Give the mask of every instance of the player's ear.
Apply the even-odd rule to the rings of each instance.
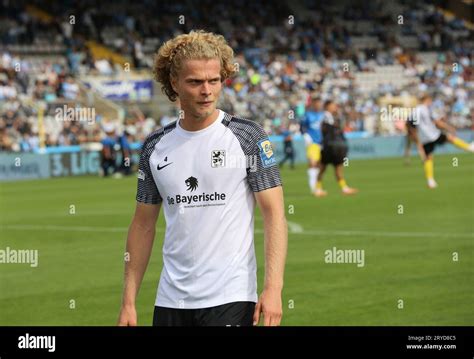
[[[172,88],[174,92],[178,93],[177,88],[177,81],[176,77],[172,76],[170,76],[170,81]]]

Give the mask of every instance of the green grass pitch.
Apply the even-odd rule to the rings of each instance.
[[[339,193],[332,169],[328,169],[324,183],[330,195],[320,200],[309,195],[305,164],[292,171],[286,168],[282,170],[289,227],[289,246],[283,296],[283,325],[474,325],[474,258],[473,253],[474,223],[474,155],[462,154],[435,157],[435,173],[440,188],[433,190],[426,189],[421,162],[413,156],[411,166],[404,166],[402,159],[351,160],[345,171],[349,185],[359,188],[360,194],[347,198]],[[123,280],[123,262],[126,234],[135,206],[136,178],[106,179],[95,177],[72,177],[0,184],[0,248],[39,249],[39,264],[35,269],[26,264],[0,264],[0,325],[115,325],[119,310]],[[154,300],[162,263],[161,248],[164,232],[164,220],[160,214],[154,250],[137,301],[138,325],[151,325]],[[324,251],[334,248],[341,249],[360,249],[365,251],[365,265],[325,263]],[[261,217],[257,215],[255,237],[259,275],[259,289],[263,278],[263,235]],[[458,166],[453,166],[453,157],[458,159]],[[75,214],[70,213],[71,205],[75,206]]]

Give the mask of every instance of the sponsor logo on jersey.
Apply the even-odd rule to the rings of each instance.
[[[168,159],[167,158],[166,156],[164,160],[165,163],[161,165],[159,163],[157,166],[157,170],[160,170],[172,164],[172,162],[170,163],[166,163]]]
[[[167,196],[168,205],[172,205],[176,204],[181,205],[186,205],[183,207],[202,207],[218,205],[224,205],[226,198],[226,194],[217,192],[211,193],[206,193],[204,192],[200,194],[179,194],[172,196]],[[191,176],[185,180],[186,190],[191,192],[195,191],[198,187],[199,182],[196,177]]]
[[[197,189],[198,185],[198,179],[192,176],[185,180],[186,187],[187,185],[187,190],[192,192]]]

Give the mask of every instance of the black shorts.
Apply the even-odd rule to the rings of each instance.
[[[438,139],[432,142],[427,143],[423,145],[424,150],[426,155],[428,155],[432,153],[437,145],[443,145],[447,140],[447,138],[445,134],[441,134],[438,138]]]
[[[252,302],[234,302],[214,307],[199,309],[178,309],[155,306],[153,320],[153,326],[253,326],[253,317],[256,303]]]
[[[330,147],[326,148],[324,146],[321,152],[321,162],[326,165],[331,164],[335,166],[343,164],[345,157],[346,159],[347,153],[347,148],[344,147],[340,148],[334,148]]]

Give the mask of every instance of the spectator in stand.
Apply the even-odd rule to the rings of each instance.
[[[282,128],[281,132],[281,136],[283,137],[284,148],[283,153],[284,151],[284,157],[280,162],[278,167],[282,167],[284,163],[288,160],[290,160],[290,168],[294,170],[294,165],[295,157],[293,143],[292,133],[287,129]]]

